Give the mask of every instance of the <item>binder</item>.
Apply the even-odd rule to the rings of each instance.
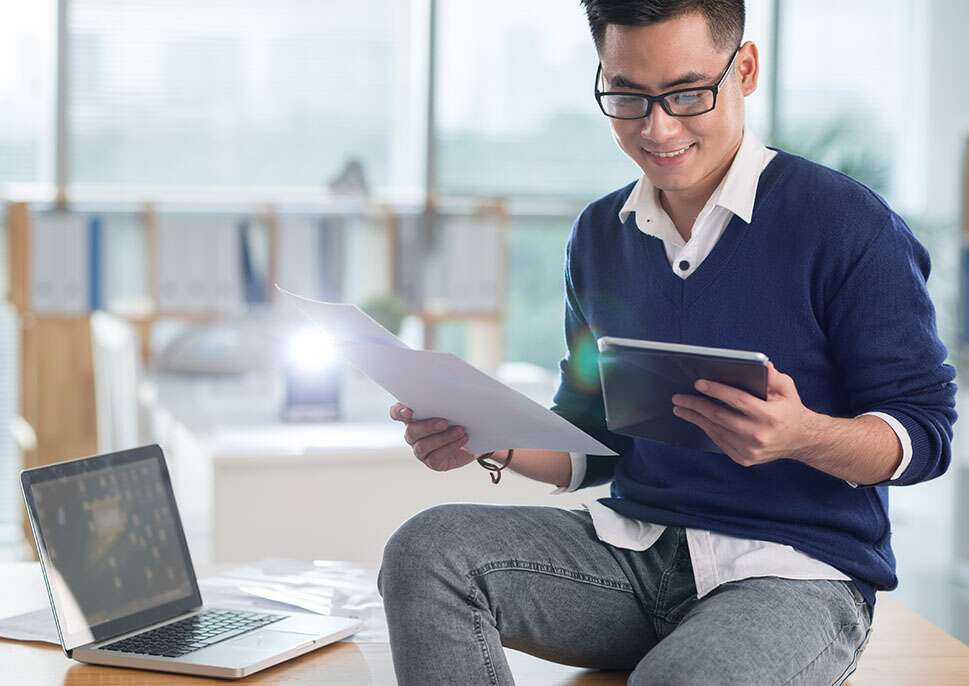
[[[157,278],[156,295],[159,312],[169,314],[195,314],[236,312],[244,309],[245,299],[241,256],[243,252],[237,218],[218,215],[159,214],[157,222],[155,260]]]
[[[99,252],[93,249],[92,242],[97,231],[93,232],[89,221],[82,215],[57,212],[35,214],[31,234],[30,267],[31,298],[30,307],[35,313],[47,315],[85,314],[98,297],[92,287],[92,274],[99,271]]]

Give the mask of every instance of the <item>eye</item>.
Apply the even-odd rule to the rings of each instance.
[[[614,104],[619,107],[633,107],[637,106],[641,103],[641,99],[635,96],[614,96]]]
[[[614,115],[622,117],[637,117],[641,115],[645,108],[645,102],[641,97],[634,95],[625,96],[616,94],[611,94],[605,99],[604,105],[608,113]]]
[[[696,104],[700,100],[702,96],[700,92],[688,92],[676,94],[674,97],[675,104],[685,106]]]
[[[667,96],[667,103],[674,113],[686,115],[697,114],[703,113],[713,108],[713,93],[709,90],[694,90],[692,91],[685,91]]]

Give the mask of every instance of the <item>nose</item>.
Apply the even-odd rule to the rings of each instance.
[[[651,109],[649,116],[643,119],[643,125],[641,129],[641,136],[644,140],[659,144],[678,136],[680,132],[681,123],[677,118],[670,115],[656,102]]]

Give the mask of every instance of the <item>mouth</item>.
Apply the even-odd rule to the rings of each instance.
[[[689,155],[696,145],[694,142],[682,148],[665,151],[653,151],[642,148],[643,151],[651,161],[660,166],[667,166],[680,163]]]

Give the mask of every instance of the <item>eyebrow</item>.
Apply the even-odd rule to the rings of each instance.
[[[709,75],[693,71],[691,71],[680,76],[673,80],[663,84],[658,88],[661,92],[677,86],[691,84],[712,79]],[[650,89],[627,78],[620,74],[616,74],[610,81],[612,87],[636,89],[636,90],[647,91]]]

